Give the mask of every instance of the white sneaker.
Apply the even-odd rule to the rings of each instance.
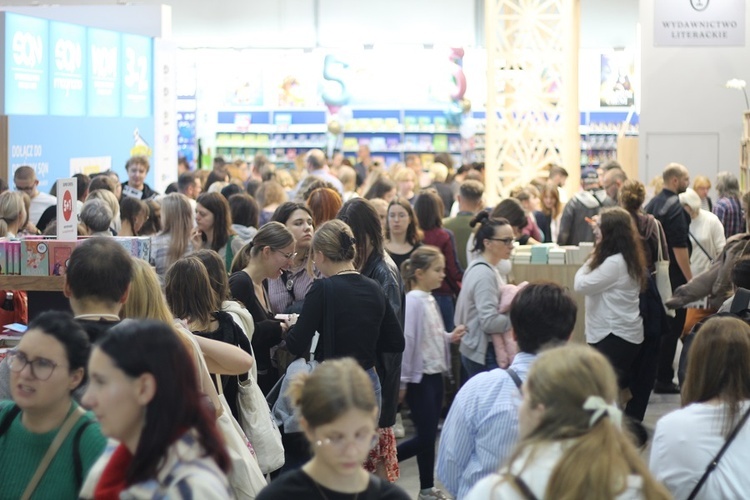
[[[434,487],[432,489],[424,493],[420,492],[416,500],[451,500],[451,497],[446,493]]]
[[[401,415],[400,413],[397,413],[395,423],[393,427],[394,435],[396,439],[401,439],[405,437],[405,431]]]

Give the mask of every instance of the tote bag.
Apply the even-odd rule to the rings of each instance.
[[[667,315],[671,317],[675,317],[675,311],[666,307],[666,302],[672,298],[672,289],[669,271],[670,261],[664,259],[662,244],[662,226],[657,220],[658,251],[657,260],[655,264],[655,273],[654,271],[656,285],[664,308]]]
[[[284,451],[281,434],[268,404],[251,371],[245,381],[238,381],[237,405],[239,412],[239,422],[241,427],[245,432],[256,453],[260,469],[263,474],[267,474],[281,468],[284,463]]]
[[[228,475],[228,479],[237,499],[255,499],[267,483],[259,467],[257,459],[251,451],[251,447],[245,434],[240,426],[234,418],[221,388],[220,378],[216,374],[219,390],[219,398],[223,411],[217,420],[217,426],[224,438],[232,468]]]

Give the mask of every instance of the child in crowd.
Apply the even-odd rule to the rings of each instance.
[[[443,320],[436,301],[431,292],[440,286],[445,276],[445,258],[438,248],[431,246],[423,246],[416,249],[408,260],[403,263],[401,273],[408,291],[405,302],[405,323],[404,332],[406,345],[402,362],[400,400],[407,400],[417,432],[416,436],[400,444],[397,449],[399,462],[417,455],[420,483],[419,500],[449,498],[434,486],[435,444],[443,398],[443,373],[449,371],[450,365],[448,342],[459,342],[466,329],[464,325],[457,326],[453,332],[446,332]]]

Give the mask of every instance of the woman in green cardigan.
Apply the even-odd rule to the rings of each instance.
[[[11,393],[14,401],[0,401],[0,481],[4,498],[75,499],[89,470],[104,449],[106,441],[93,417],[85,412],[72,398],[72,392],[86,381],[86,364],[91,350],[88,336],[78,323],[67,313],[47,312],[33,320],[17,347],[8,354],[11,373]]]

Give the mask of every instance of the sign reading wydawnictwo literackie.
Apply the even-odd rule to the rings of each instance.
[[[745,0],[653,0],[654,6],[654,46],[745,46]]]

